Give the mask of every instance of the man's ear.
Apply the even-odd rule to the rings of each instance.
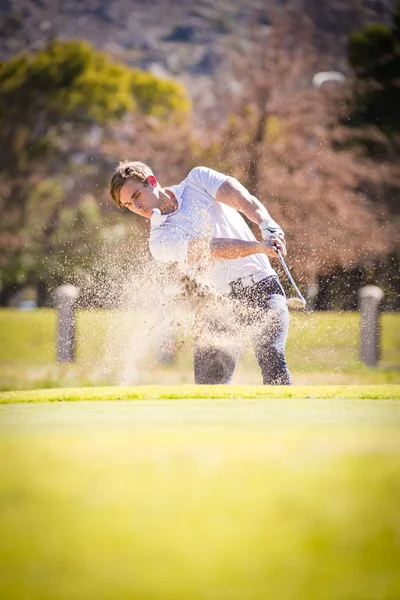
[[[150,175],[149,177],[148,175],[147,182],[149,183],[154,187],[158,186],[157,185],[157,180],[154,175]]]

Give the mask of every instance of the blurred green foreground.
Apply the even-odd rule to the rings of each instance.
[[[394,600],[400,598],[400,405],[397,400],[246,399],[242,400],[144,400],[0,405],[0,598],[16,600],[258,600]]]
[[[400,596],[400,418],[399,385],[345,386],[320,387],[246,388],[215,386],[174,386],[146,388],[83,388],[4,393],[0,397],[0,598],[16,600],[206,600],[397,600]],[[55,311],[0,311],[2,389],[107,383],[101,362],[112,319],[111,313],[78,311],[78,362],[72,366],[55,364]],[[295,315],[289,341],[289,361],[297,379],[309,383],[398,382],[398,315],[383,315],[383,359],[377,369],[363,368],[357,360],[358,314]],[[143,377],[179,384],[193,380],[189,340],[179,351],[176,364],[148,368],[155,359],[149,356],[143,364]],[[245,355],[236,378],[250,384],[259,374],[250,354]]]
[[[122,340],[117,352],[109,350],[110,331],[118,341],[119,331],[124,338],[126,324],[116,311],[96,310],[77,310],[77,362],[71,365],[57,364],[55,357],[56,311],[52,309],[25,311],[14,309],[1,309],[0,314],[0,390],[85,386],[121,383],[117,367],[131,355],[133,360],[137,359],[146,337],[146,326],[134,340],[128,350],[124,350]],[[366,368],[358,359],[360,319],[359,314],[354,312],[339,313],[317,312],[307,315],[291,312],[291,324],[287,346],[287,357],[295,384],[309,385],[324,384],[372,384],[400,382],[400,314],[383,314],[381,318],[382,342],[380,363],[377,368]],[[166,365],[159,364],[154,354],[144,355],[137,367],[133,384],[184,384],[193,382],[192,353],[190,338],[183,338],[182,333],[178,332],[179,347],[175,363]],[[261,384],[261,376],[252,351],[245,351],[236,371],[233,384]],[[144,317],[136,316],[139,321]]]

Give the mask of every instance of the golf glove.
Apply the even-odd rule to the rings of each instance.
[[[260,228],[263,240],[271,241],[271,239],[280,238],[284,241],[284,233],[281,227],[271,218],[265,220],[260,224]]]

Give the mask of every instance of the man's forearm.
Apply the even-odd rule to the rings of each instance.
[[[256,241],[251,241],[227,238],[217,238],[212,240],[210,247],[210,257],[212,260],[221,259],[233,259],[242,258],[254,254],[263,252],[261,243]]]
[[[206,239],[194,239],[189,243],[188,254],[188,263],[193,264],[204,261],[222,259],[232,259],[245,257],[257,253],[261,253],[265,252],[264,244],[259,242],[228,238],[216,238],[208,242]]]
[[[277,256],[276,251],[273,245],[267,241],[251,241],[232,238],[216,238],[209,241],[197,238],[190,241],[188,249],[188,264],[195,264],[204,261],[223,259],[233,259],[242,258],[251,255],[260,253],[273,258]]]

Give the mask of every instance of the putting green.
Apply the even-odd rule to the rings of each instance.
[[[0,598],[23,600],[260,600],[267,598],[306,600],[394,600],[400,597],[400,477],[400,406],[397,386],[355,386],[324,388],[247,388],[190,386],[186,388],[104,388],[76,390],[49,390],[37,397],[3,394],[0,414]]]
[[[89,426],[93,428],[103,427],[122,427],[131,429],[161,427],[221,427],[225,428],[241,426],[255,428],[287,427],[297,425],[330,425],[339,424],[347,426],[356,425],[381,425],[400,426],[400,402],[393,400],[365,400],[358,402],[351,400],[325,399],[297,399],[280,400],[276,399],[226,400],[191,399],[187,400],[137,400],[133,402],[127,400],[94,402],[83,401],[78,403],[61,402],[54,404],[45,403],[0,405],[0,432],[5,426],[60,428]]]

